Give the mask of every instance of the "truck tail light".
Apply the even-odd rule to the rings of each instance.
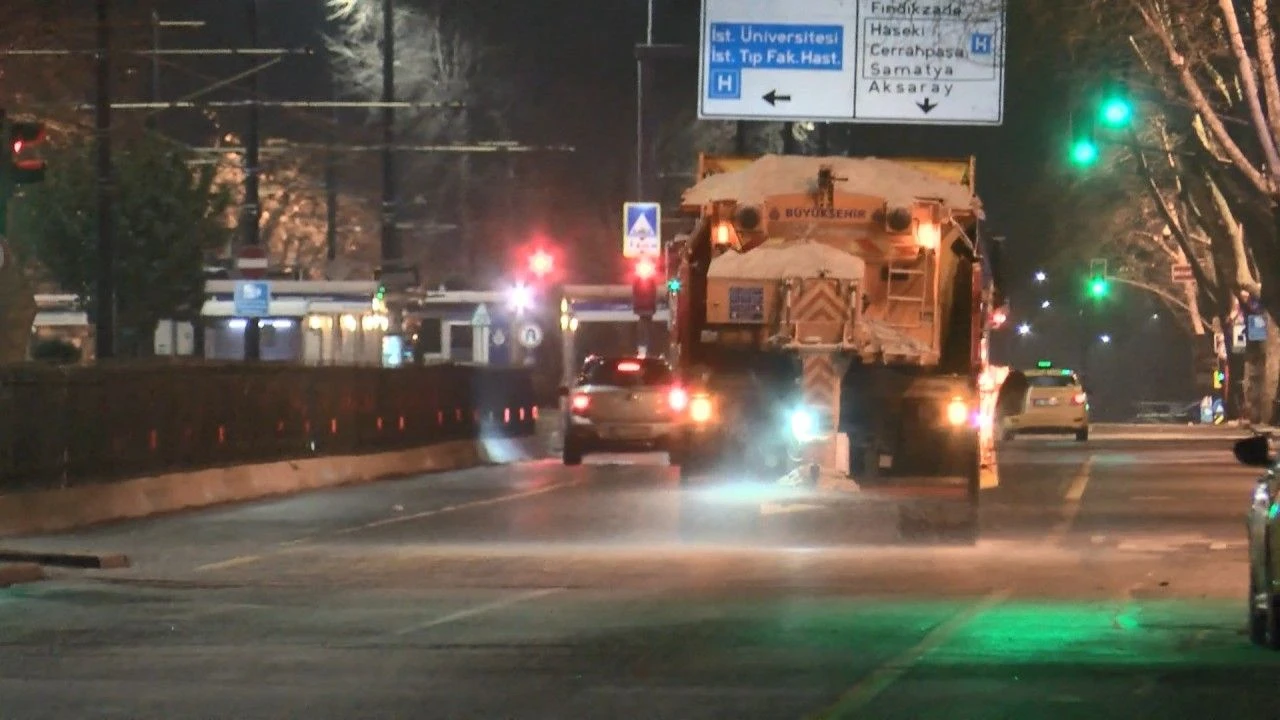
[[[671,410],[678,412],[682,412],[689,406],[689,397],[687,392],[681,387],[673,387],[668,394],[668,400]]]
[[[947,405],[946,410],[947,421],[953,426],[960,426],[965,424],[969,419],[969,410],[967,405],[963,399],[959,397],[953,397]]]
[[[1077,406],[1081,406],[1085,404],[1087,400],[1087,395],[1083,392],[1078,392],[1072,396],[1071,404]]]
[[[573,395],[571,402],[571,410],[575,413],[579,414],[585,412],[590,407],[590,399],[588,395],[583,394]]]
[[[714,416],[714,410],[711,399],[705,396],[697,396],[691,399],[690,406],[690,417],[695,423],[704,424],[711,421]]]

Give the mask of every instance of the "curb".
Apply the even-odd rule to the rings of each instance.
[[[130,562],[126,555],[113,553],[100,554],[94,553],[76,553],[34,552],[0,549],[0,563],[16,563],[20,565],[54,566],[84,569],[117,569],[130,567]]]
[[[0,588],[21,584],[41,581],[46,578],[43,568],[39,564],[31,563],[0,563]]]

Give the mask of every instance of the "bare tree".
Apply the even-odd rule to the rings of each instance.
[[[324,278],[329,267],[327,260],[327,212],[325,192],[319,180],[322,159],[288,147],[283,143],[269,141],[265,144],[260,178],[261,236],[273,266],[295,268],[307,279]],[[342,275],[371,278],[378,261],[377,214],[363,198],[343,194],[340,203],[337,256],[343,266],[352,268]],[[216,178],[219,183],[232,190],[233,203],[226,215],[227,225],[234,226],[238,220],[237,209],[243,193],[243,164],[238,154],[231,153],[219,158]],[[230,135],[223,139],[232,145],[238,140]]]
[[[1280,382],[1280,334],[1275,330],[1280,313],[1280,222],[1280,90],[1275,55],[1275,17],[1267,0],[1137,0],[1067,3],[1033,0],[1043,21],[1067,28],[1071,58],[1093,73],[1092,82],[1125,80],[1133,94],[1146,96],[1166,122],[1165,145],[1137,153],[1134,158],[1148,178],[1152,171],[1166,178],[1165,187],[1179,203],[1155,201],[1152,206],[1164,215],[1174,240],[1185,248],[1193,231],[1207,236],[1215,262],[1214,275],[1198,274],[1203,299],[1212,294],[1216,316],[1223,322],[1236,313],[1241,300],[1261,301],[1271,319],[1265,359],[1254,358],[1253,367],[1266,363],[1265,375],[1254,387],[1264,387],[1259,404],[1267,409],[1263,417],[1274,420],[1276,387]],[[1148,195],[1160,194],[1153,184]]]
[[[397,113],[397,131],[404,142],[436,145],[468,143],[479,139],[498,140],[510,138],[504,116],[510,93],[491,71],[493,63],[489,51],[442,12],[442,2],[410,7],[398,3],[395,12],[395,63],[397,100],[420,103],[458,103],[462,108],[425,108]],[[504,163],[478,163],[465,153],[415,153],[403,159],[402,186],[413,190],[402,202],[424,232],[418,235],[426,241],[415,248],[406,248],[406,256],[424,260],[434,246],[466,244],[473,272],[481,252],[472,214],[480,204],[470,199],[471,188],[509,182],[510,168]],[[379,99],[382,91],[382,2],[378,0],[326,0],[335,29],[327,42],[339,83],[347,91],[366,99]]]

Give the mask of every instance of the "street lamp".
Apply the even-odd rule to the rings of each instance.
[[[1017,333],[1021,336],[1025,336],[1031,333],[1031,326],[1027,323],[1024,322],[1017,327]]]
[[[1113,338],[1108,334],[1104,334],[1099,337],[1101,342],[1105,344],[1109,344]]]
[[[1043,309],[1047,309],[1051,307],[1051,302],[1048,300],[1043,300],[1040,306]]]
[[[1034,276],[1035,282],[1042,283],[1046,281],[1047,275],[1044,271],[1040,270],[1035,273]]]

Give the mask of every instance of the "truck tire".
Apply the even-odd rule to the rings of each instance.
[[[1089,436],[1089,430],[1086,426],[1086,428],[1075,431],[1075,440],[1078,442],[1084,442],[1088,440]]]

